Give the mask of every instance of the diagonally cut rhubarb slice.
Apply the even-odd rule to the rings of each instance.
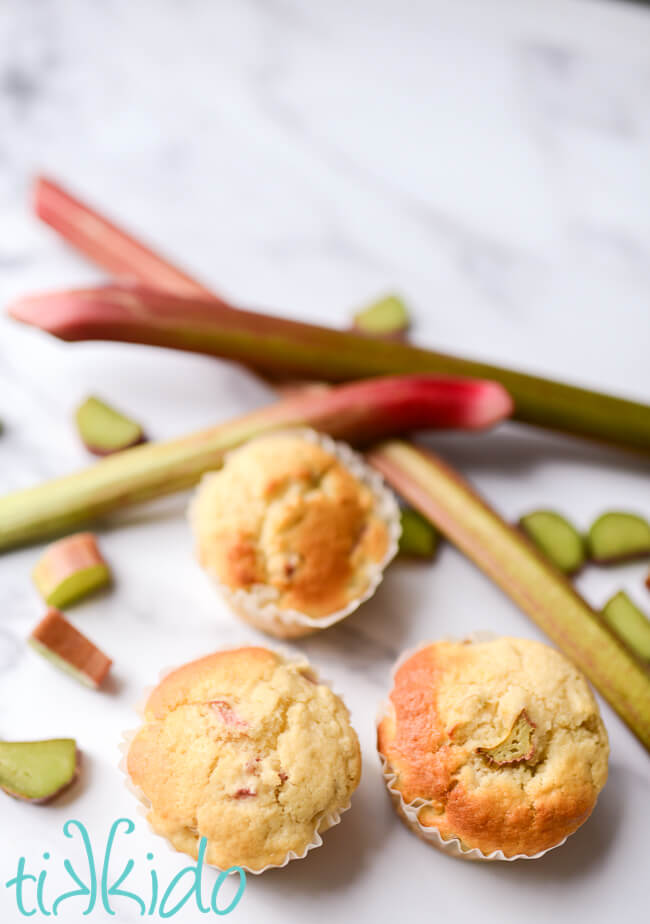
[[[574,575],[583,567],[586,557],[585,543],[582,536],[566,518],[552,510],[535,510],[519,519],[519,525],[529,538],[554,565],[567,575]]]
[[[150,344],[209,354],[235,360],[267,373],[332,382],[388,374],[424,373],[484,378],[502,383],[514,400],[513,419],[650,453],[650,406],[493,366],[426,350],[402,342],[329,329],[228,307],[207,297],[183,297],[137,287],[109,286],[101,288],[71,291],[22,298],[11,304],[10,313],[15,319],[36,326],[64,340],[100,339]]]
[[[354,319],[354,325],[356,329],[366,334],[377,336],[392,337],[404,334],[410,326],[410,318],[404,302],[397,295],[388,295],[374,302],[355,314]]]
[[[399,555],[410,557],[431,559],[435,557],[440,539],[437,529],[424,517],[416,511],[410,508],[403,508],[400,515],[401,523],[401,531],[399,541]]]
[[[650,557],[650,524],[641,516],[627,512],[611,511],[600,515],[590,528],[587,538],[588,551],[592,560],[600,564],[609,564]]]
[[[623,591],[619,591],[603,606],[602,617],[615,634],[619,636],[632,652],[645,662],[650,664],[650,621],[643,611],[639,609],[629,596]]]
[[[102,684],[109,672],[112,662],[105,654],[65,619],[57,609],[51,609],[33,631],[28,641],[32,648],[60,669],[69,674],[83,684],[92,688],[97,688]]]
[[[94,454],[102,456],[126,449],[145,441],[143,429],[139,424],[94,396],[90,396],[76,409],[75,418],[78,431],[86,448]]]
[[[220,467],[225,452],[262,433],[287,426],[309,426],[358,445],[411,430],[447,427],[474,429],[492,425],[510,414],[511,401],[504,389],[494,383],[419,376],[406,376],[353,383],[335,388],[304,391],[254,413],[174,441],[147,444],[108,456],[84,471],[0,498],[0,550],[65,532],[122,507],[187,488],[196,483],[204,472]]]
[[[538,553],[532,544],[516,529],[505,522],[474,490],[466,481],[434,454],[398,441],[373,448],[367,459],[407,501],[435,524],[443,534],[472,560],[513,599],[587,676],[643,743],[650,751],[650,677],[638,662],[603,625],[597,613],[579,596],[566,578]]]
[[[0,789],[17,799],[37,804],[47,804],[68,788],[77,778],[79,771],[79,753],[75,739],[48,739],[50,740],[15,742],[0,741]]]
[[[64,608],[85,596],[109,584],[111,579],[110,571],[99,550],[95,536],[91,533],[79,533],[60,540],[49,546],[34,568],[32,576],[37,589],[46,603],[53,607]]]

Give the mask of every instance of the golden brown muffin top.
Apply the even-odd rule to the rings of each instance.
[[[423,647],[397,669],[388,712],[378,725],[378,750],[397,777],[391,788],[398,790],[407,804],[421,798],[429,803],[418,812],[420,824],[436,827],[444,840],[458,837],[465,849],[477,848],[485,854],[501,849],[506,856],[533,855],[554,846],[579,827],[590,814],[607,777],[608,739],[594,698],[583,675],[557,651],[535,641],[505,638],[476,644],[440,642]]]
[[[198,556],[203,567],[231,590],[252,591],[261,585],[272,588],[277,597],[273,602],[281,609],[293,609],[316,619],[336,612],[366,592],[372,567],[381,564],[389,547],[389,529],[377,510],[377,502],[370,488],[357,479],[330,451],[298,434],[284,433],[255,440],[229,455],[222,469],[203,478],[190,510]]]
[[[128,748],[127,773],[150,804],[149,821],[155,831],[168,839],[176,849],[197,857],[200,838],[207,839],[206,861],[223,869],[235,864],[259,871],[266,866],[282,864],[290,850],[300,856],[313,841],[316,833],[326,829],[328,816],[344,809],[359,781],[361,766],[359,744],[344,703],[325,685],[315,682],[307,663],[290,663],[269,649],[253,647],[215,653],[185,665],[164,678],[147,699],[144,722]]]

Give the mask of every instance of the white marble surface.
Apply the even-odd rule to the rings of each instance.
[[[387,289],[400,291],[412,305],[418,341],[650,400],[650,13],[641,6],[572,0],[458,0],[454,3],[387,0],[164,2],[57,0],[48,4],[15,0],[0,6],[0,303],[28,290],[100,280],[101,276],[29,215],[29,175],[46,169],[103,207],[238,303],[343,326],[356,305]],[[489,922],[608,921],[620,910],[630,922],[647,920],[647,850],[650,807],[649,757],[606,705],[603,709],[612,744],[611,777],[592,819],[565,847],[538,862],[475,866],[440,857],[400,827],[384,796],[373,745],[373,718],[395,654],[424,638],[481,629],[541,638],[527,618],[449,546],[434,566],[397,563],[374,600],[339,627],[299,646],[346,697],[362,741],[366,769],[352,808],[318,851],[288,869],[252,879],[232,919],[244,922],[474,920]],[[115,658],[114,680],[104,694],[82,690],[26,649],[24,639],[43,611],[28,577],[37,548],[0,558],[0,733],[4,738],[76,735],[85,753],[83,781],[66,799],[44,810],[1,800],[0,920],[21,921],[5,886],[21,854],[38,868],[42,851],[50,850],[46,900],[65,887],[62,859],[80,854],[60,829],[69,817],[85,821],[98,852],[112,821],[135,810],[116,768],[119,733],[135,724],[133,706],[161,669],[218,647],[260,637],[229,617],[193,561],[181,497],[148,510],[128,513],[101,528],[101,542],[116,574],[116,590],[78,606],[70,617]],[[245,373],[205,358],[119,345],[64,345],[0,318],[0,491],[23,486],[87,463],[70,424],[71,409],[90,391],[100,393],[144,420],[152,437],[166,437],[231,416],[269,395]],[[556,505],[583,526],[605,507],[629,507],[650,515],[647,464],[571,442],[506,428],[482,439],[438,437],[436,443],[509,518],[540,504]],[[137,817],[137,829],[117,857],[137,859],[134,881],[146,890],[149,849],[164,880],[183,866]],[[578,585],[596,605],[621,585],[648,607],[640,564],[613,571],[587,570]],[[84,905],[67,903],[59,919],[77,922]],[[116,903],[120,923],[138,919],[135,906]],[[97,909],[88,920],[112,920]],[[201,919],[187,910],[177,920]]]

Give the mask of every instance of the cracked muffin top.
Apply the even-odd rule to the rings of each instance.
[[[222,469],[203,478],[192,503],[191,516],[198,558],[202,566],[231,591],[271,590],[274,604],[281,609],[297,611],[312,618],[325,617],[342,609],[367,591],[373,574],[383,565],[390,543],[389,527],[377,508],[377,500],[370,487],[360,481],[331,451],[299,434],[283,433],[257,439],[229,454]]]
[[[532,855],[556,845],[586,821],[607,778],[608,740],[596,703],[585,678],[563,655],[540,642],[511,638],[479,643],[437,642],[420,649],[397,668],[387,711],[378,726],[378,749],[395,780],[390,787],[406,804],[424,800],[417,816],[420,826],[437,828],[444,841],[456,837],[465,849],[477,848],[485,854],[501,849],[506,856]]]
[[[257,872],[270,865],[282,865],[290,852],[302,856],[331,822],[330,816],[345,809],[359,781],[361,768],[359,744],[344,703],[326,686],[317,682],[307,663],[291,663],[266,648],[250,647],[216,653],[184,665],[164,678],[147,699],[144,722],[130,744],[126,762],[129,776],[149,805],[148,820],[155,831],[167,838],[176,849],[197,858],[200,838],[207,838],[205,861],[222,869],[237,865]]]

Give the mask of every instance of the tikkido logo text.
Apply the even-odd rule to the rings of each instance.
[[[19,914],[25,917],[39,915],[45,917],[58,916],[62,908],[76,912],[84,917],[102,909],[111,916],[127,910],[136,911],[141,916],[171,917],[187,906],[203,914],[228,915],[237,907],[245,891],[246,875],[243,869],[235,866],[218,874],[211,889],[203,880],[204,860],[207,843],[205,837],[200,840],[197,860],[179,871],[166,886],[160,882],[158,873],[152,864],[154,854],[146,853],[149,874],[146,895],[127,888],[137,861],[120,855],[125,846],[123,838],[135,832],[135,823],[127,818],[119,818],[112,824],[103,851],[95,853],[88,831],[82,822],[72,819],[63,824],[63,835],[80,843],[84,860],[73,865],[71,859],[63,859],[62,866],[73,887],[54,895],[48,883],[48,874],[54,861],[48,850],[37,861],[20,856],[13,876],[4,883],[5,894],[0,902],[0,908],[6,907],[6,898],[10,895]],[[230,876],[239,878],[235,895],[231,897],[233,883],[228,881]],[[111,873],[111,868],[120,869],[119,874]],[[220,897],[222,890],[229,898]]]

